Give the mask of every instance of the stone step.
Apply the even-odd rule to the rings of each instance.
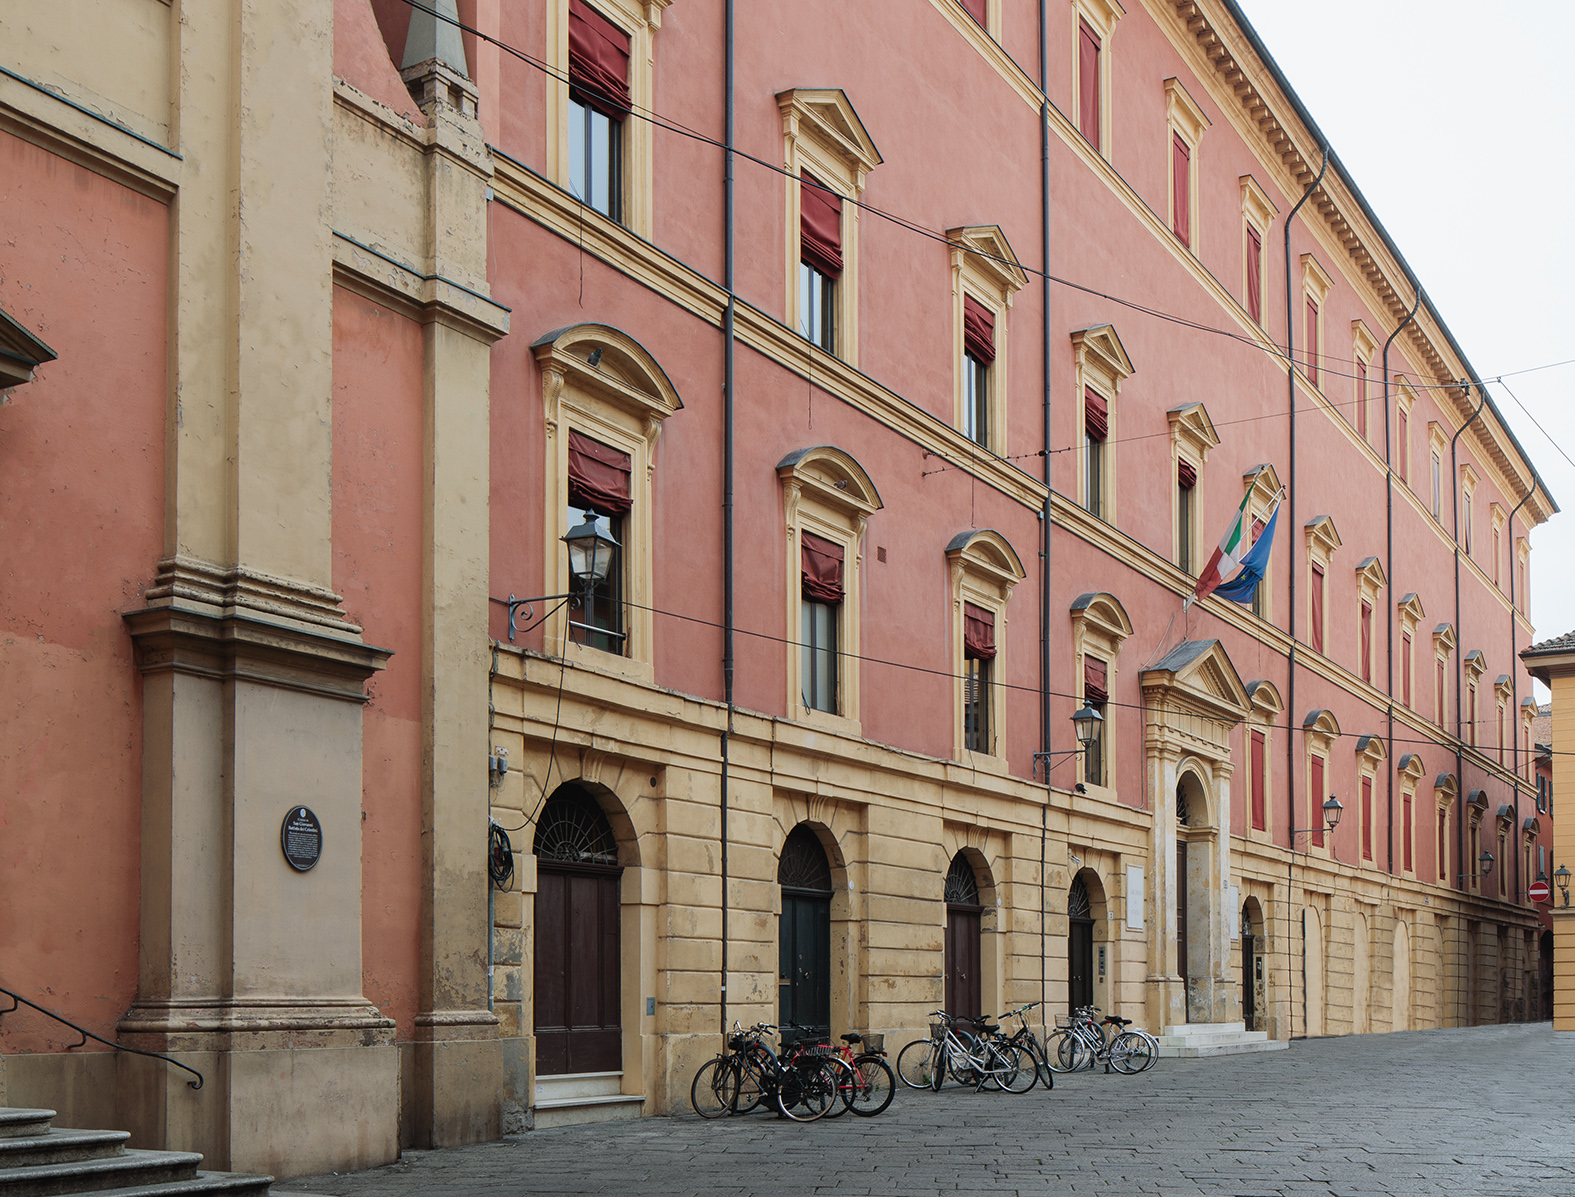
[[[0,1139],[15,1137],[28,1137],[46,1134],[49,1130],[51,1121],[56,1115],[56,1111],[44,1109],[14,1108],[0,1108]]]
[[[1290,1045],[1283,1041],[1274,1040],[1234,1043],[1224,1043],[1189,1046],[1167,1046],[1162,1039],[1159,1055],[1166,1058],[1189,1058],[1285,1050]]]
[[[1260,1032],[1246,1032],[1245,1023],[1240,1021],[1235,1022],[1193,1023],[1166,1026],[1161,1033],[1169,1037],[1177,1037],[1197,1034],[1216,1033],[1262,1033]]]
[[[272,1178],[268,1176],[198,1171],[191,1179],[166,1183],[96,1191],[96,1197],[268,1197]],[[309,1194],[296,1193],[291,1197],[314,1197]]]
[[[1181,1036],[1166,1035],[1157,1037],[1162,1044],[1170,1044],[1176,1046],[1202,1046],[1221,1043],[1252,1042],[1260,1042],[1268,1039],[1264,1032],[1215,1032]]]
[[[202,1157],[199,1153],[131,1150],[110,1157],[0,1169],[0,1197],[42,1197],[164,1185],[193,1179]],[[266,1192],[266,1182],[260,1191]]]
[[[41,1135],[25,1136],[11,1136],[0,1138],[0,1170],[38,1165],[66,1163],[119,1156],[130,1136],[126,1131],[104,1131],[55,1128]]]
[[[616,1097],[622,1094],[622,1071],[608,1071],[538,1076],[535,1088],[536,1101],[539,1106],[544,1102],[561,1102],[584,1098]]]
[[[640,1095],[617,1095],[598,1097],[537,1101],[534,1111],[534,1124],[537,1129],[625,1120],[634,1120],[641,1117],[644,1097]]]

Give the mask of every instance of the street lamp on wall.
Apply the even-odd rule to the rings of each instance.
[[[1484,849],[1477,859],[1478,869],[1476,873],[1459,875],[1459,879],[1482,879],[1490,875],[1493,869],[1495,859],[1492,853]]]
[[[1325,831],[1332,833],[1339,824],[1343,813],[1343,805],[1332,793],[1321,807],[1323,817],[1324,827],[1318,828],[1312,827],[1294,830],[1290,832],[1293,849],[1295,837],[1304,835],[1321,834]]]
[[[526,621],[532,617],[529,605],[540,602],[583,598],[587,607],[596,583],[606,579],[620,545],[610,532],[600,527],[598,515],[591,511],[584,511],[584,521],[573,528],[560,539],[568,546],[570,574],[587,589],[584,596],[568,593],[519,599],[511,593],[507,600],[493,598],[489,600],[508,608],[508,640],[513,642],[518,631],[517,614],[521,606],[526,608]]]
[[[1570,906],[1569,891],[1571,876],[1571,871],[1562,863],[1554,873],[1554,879],[1562,895],[1562,905],[1566,907]]]
[[[1042,764],[1047,785],[1051,757],[1067,757],[1086,752],[1097,740],[1104,720],[1098,711],[1091,706],[1086,705],[1071,716],[1078,743],[1077,748],[1055,752],[1037,752],[1033,754],[1035,774]],[[1077,790],[1083,792],[1082,783],[1078,783]]]

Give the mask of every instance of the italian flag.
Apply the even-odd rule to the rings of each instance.
[[[1253,492],[1250,487],[1244,496],[1234,520],[1222,538],[1198,579],[1193,595],[1187,601],[1186,606],[1209,595],[1239,567],[1242,557],[1251,546],[1247,541],[1249,527],[1248,508]]]

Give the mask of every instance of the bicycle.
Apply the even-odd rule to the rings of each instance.
[[[1112,1069],[1128,1075],[1151,1068],[1157,1059],[1157,1041],[1143,1032],[1121,1030],[1132,1022],[1114,1015],[1099,1019],[1100,1012],[1094,1007],[1082,1007],[1063,1023],[1059,1019],[1057,1034],[1052,1038],[1056,1046],[1054,1071],[1071,1072],[1103,1062],[1107,1073]],[[1106,1027],[1115,1027],[1119,1031],[1113,1038],[1107,1040]]]
[[[1012,1093],[1022,1093],[1032,1087],[1037,1075],[1036,1063],[1026,1049],[997,1036],[999,1026],[985,1026],[977,1037],[959,1029],[958,1024],[965,1021],[940,1010],[931,1013],[940,1022],[931,1024],[931,1039],[910,1042],[899,1054],[898,1075],[911,1087],[927,1086],[936,1092],[941,1088],[948,1073],[960,1084],[971,1085],[980,1092],[988,1085]]]
[[[813,1121],[826,1115],[834,1104],[839,1104],[840,1078],[826,1057],[805,1052],[794,1053],[789,1060],[780,1059],[764,1041],[765,1035],[777,1029],[772,1024],[758,1023],[746,1032],[735,1020],[734,1033],[727,1039],[727,1052],[701,1065],[691,1084],[691,1103],[699,1117],[710,1119],[747,1112],[769,1101],[787,1118],[797,1121]]]
[[[1035,1062],[1037,1079],[1048,1089],[1054,1089],[1054,1071],[1051,1067],[1044,1045],[1033,1032],[1028,1023],[1027,1014],[1042,1004],[1038,1000],[1002,1014],[1000,1021],[1004,1022],[1007,1018],[1018,1018],[1019,1029],[1005,1040],[1029,1054]]]
[[[853,1068],[854,1076],[851,1086],[844,1091],[844,1101],[855,1114],[867,1117],[878,1115],[890,1106],[895,1094],[895,1074],[884,1058],[883,1035],[848,1033],[841,1036],[845,1046],[841,1049],[842,1058]],[[861,1046],[864,1050],[855,1052],[855,1045]]]
[[[832,1072],[835,1085],[834,1096],[830,1107],[824,1112],[823,1117],[835,1118],[852,1108],[852,1098],[856,1083],[855,1068],[838,1051],[816,1035],[812,1028],[790,1023],[789,1027],[799,1033],[794,1042],[782,1050],[781,1061],[784,1066],[795,1067],[802,1061],[820,1060]]]

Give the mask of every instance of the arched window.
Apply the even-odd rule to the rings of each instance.
[[[825,853],[813,831],[801,824],[791,832],[785,841],[779,864],[778,882],[785,888],[829,894],[833,889],[830,867]]]
[[[962,853],[958,853],[953,859],[946,878],[945,897],[948,904],[980,906],[980,896],[977,881],[973,867]]]
[[[533,850],[538,859],[562,863],[608,865],[617,865],[617,846],[610,823],[598,804],[582,789],[565,787],[554,793],[548,800],[538,821]]]

